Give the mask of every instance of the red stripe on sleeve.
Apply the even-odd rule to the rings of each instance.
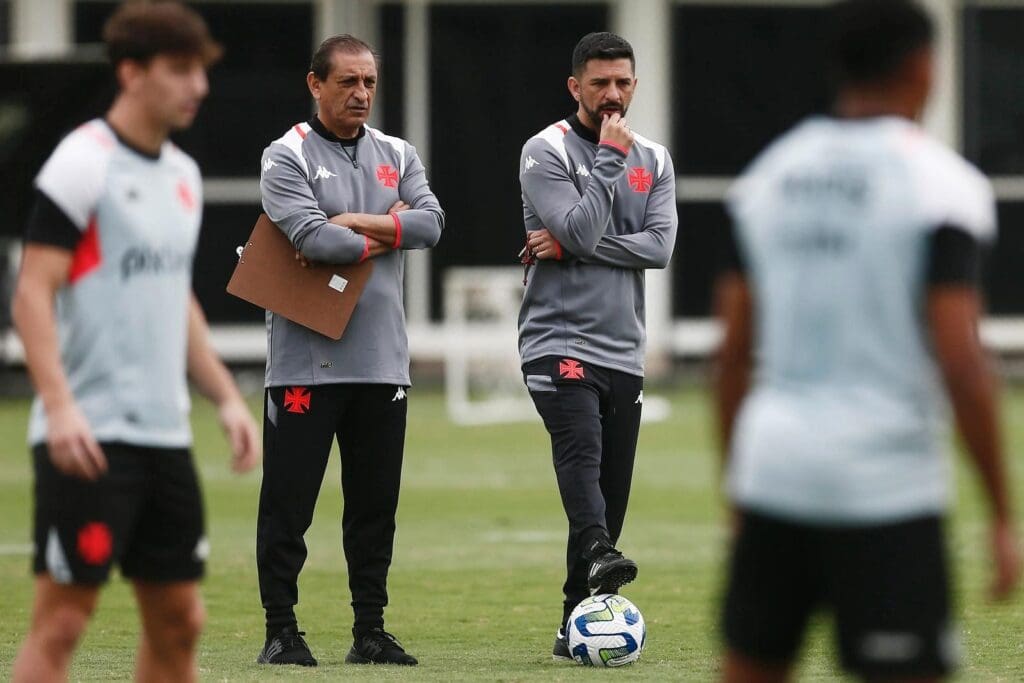
[[[608,140],[601,140],[598,144],[607,146],[617,150],[623,154],[628,156],[628,150],[624,147],[612,141]]]
[[[392,246],[393,249],[397,249],[401,247],[402,228],[399,216],[398,216],[397,212],[391,214],[395,227],[396,233],[394,242]]]
[[[306,132],[301,128],[301,124],[295,124],[294,129],[302,139],[305,139],[307,136]]]
[[[364,236],[364,249],[362,254],[359,260],[359,264],[363,262],[367,259],[369,255],[370,247],[369,237]]]
[[[72,255],[72,260],[68,275],[69,284],[73,284],[99,267],[102,262],[97,220],[93,215],[87,228]]]
[[[90,121],[82,124],[79,128],[97,142],[103,147],[109,149],[115,145],[114,141],[106,132]]]

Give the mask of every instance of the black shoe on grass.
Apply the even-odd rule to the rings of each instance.
[[[389,664],[413,666],[418,664],[418,659],[408,654],[394,636],[380,628],[376,628],[368,631],[354,633],[354,642],[345,659],[346,663],[359,664]]]
[[[275,635],[267,639],[264,647],[256,661],[260,664],[288,664],[313,667],[317,666],[317,662],[303,638],[304,632],[299,631],[294,627],[286,627]]]
[[[599,538],[592,543],[585,555],[591,562],[588,574],[588,586],[592,595],[617,593],[621,587],[633,581],[638,573],[638,568],[635,562],[625,557],[606,540]]]
[[[557,661],[574,661],[570,651],[566,632],[564,627],[560,627],[557,632],[553,647],[552,654],[553,659]]]

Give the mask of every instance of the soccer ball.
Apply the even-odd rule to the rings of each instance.
[[[615,667],[632,663],[638,659],[645,644],[646,630],[644,619],[636,606],[623,596],[611,594],[600,594],[585,599],[577,605],[570,616],[567,636],[570,652],[578,663],[592,666]]]

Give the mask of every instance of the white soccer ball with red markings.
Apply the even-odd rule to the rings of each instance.
[[[567,638],[570,651],[575,661],[581,664],[600,667],[618,667],[635,662],[640,656],[646,640],[646,626],[640,610],[630,601],[621,595],[601,594],[584,599],[573,611],[569,619]]]

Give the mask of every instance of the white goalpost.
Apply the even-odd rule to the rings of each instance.
[[[455,267],[445,271],[444,370],[446,402],[450,420],[459,425],[475,425],[537,420],[537,415],[522,379],[517,341],[518,316],[524,288],[522,267]],[[666,420],[670,411],[668,399],[644,395],[643,421]]]
[[[523,292],[522,269],[518,267],[456,267],[445,271],[444,375],[447,408],[451,421],[463,425],[488,424],[532,420],[536,415],[521,376],[517,343],[517,319]]]

